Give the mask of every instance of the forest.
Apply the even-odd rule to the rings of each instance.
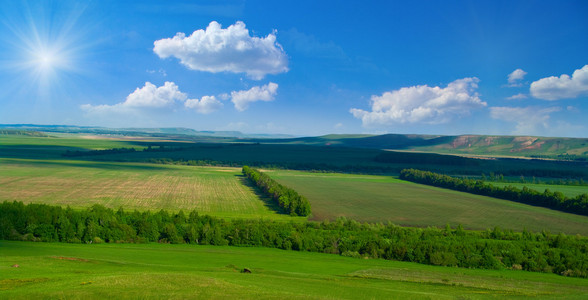
[[[588,277],[588,239],[580,236],[554,235],[544,231],[540,233],[518,232],[496,228],[484,231],[466,231],[460,226],[454,229],[448,226],[443,229],[433,227],[425,228],[414,228],[400,227],[393,224],[371,224],[340,218],[333,222],[287,222],[237,219],[229,221],[200,214],[196,211],[171,213],[163,210],[157,212],[145,211],[126,212],[121,208],[116,211],[97,204],[82,211],[42,204],[26,204],[6,201],[0,204],[0,239],[34,241],[80,243],[145,243],[149,242],[244,246],[259,246],[289,250],[329,253],[361,258],[378,258],[421,263],[434,265],[489,269],[507,269],[554,273],[566,276]]]

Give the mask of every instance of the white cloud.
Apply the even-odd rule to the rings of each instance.
[[[271,82],[266,85],[260,86],[255,86],[248,90],[236,91],[231,92],[231,100],[234,104],[236,109],[240,111],[246,110],[251,102],[262,101],[272,101],[277,93],[278,84]]]
[[[339,123],[335,124],[333,128],[336,129],[340,129],[344,128],[344,125],[342,123]]]
[[[198,113],[207,114],[218,110],[222,108],[223,104],[218,100],[217,100],[215,96],[203,96],[200,100],[196,99],[187,99],[185,103],[184,102],[185,107],[195,109]]]
[[[172,82],[167,82],[162,86],[158,87],[149,82],[146,82],[144,87],[138,88],[132,93],[128,95],[125,101],[123,102],[112,105],[95,105],[85,104],[81,106],[82,110],[92,113],[128,112],[140,109],[159,109],[173,106],[176,101],[185,101],[187,97],[186,94],[181,92],[176,84]]]
[[[222,100],[228,100],[230,99],[230,95],[227,93],[223,93],[217,96]]]
[[[183,33],[178,33],[172,38],[167,38],[155,41],[153,50],[160,58],[175,57],[179,59],[182,64],[191,69],[215,73],[220,72],[245,73],[251,78],[258,80],[263,78],[268,74],[276,74],[288,71],[288,61],[287,56],[280,44],[276,42],[276,36],[273,32],[263,38],[250,36],[245,23],[238,21],[224,30],[219,23],[212,21],[205,30],[200,29],[195,31],[188,37]]]
[[[490,116],[494,119],[502,120],[508,122],[516,123],[515,130],[511,133],[519,135],[544,135],[550,128],[549,122],[550,114],[562,110],[558,107],[543,108],[531,107],[490,107]]]
[[[146,110],[153,110],[170,109],[174,108],[177,102],[183,103],[185,107],[195,109],[197,112],[205,114],[212,112],[221,108],[224,105],[213,96],[205,96],[200,99],[188,99],[187,95],[179,90],[179,87],[173,82],[165,82],[163,86],[158,87],[150,82],[146,82],[144,87],[138,88],[132,93],[127,96],[125,101],[112,105],[95,105],[85,104],[80,106],[81,109],[89,113],[99,114],[122,113],[128,114],[131,113],[137,113]]]
[[[508,82],[510,87],[522,86],[522,84],[518,82],[521,80],[522,80],[527,73],[523,70],[519,68],[519,69],[514,70],[513,72],[508,75]]]
[[[517,100],[524,99],[528,98],[528,96],[524,94],[520,93],[506,98],[508,100]]]
[[[425,85],[406,87],[390,92],[386,92],[380,96],[372,95],[371,100],[371,111],[353,108],[350,111],[355,117],[362,120],[363,125],[369,127],[390,125],[400,123],[423,123],[434,124],[447,123],[455,117],[469,114],[471,110],[486,106],[485,102],[481,101],[476,90],[480,79],[473,77],[456,80],[448,84],[447,88],[431,87]]]
[[[571,77],[567,74],[563,74],[559,77],[553,76],[541,79],[532,83],[531,82],[530,91],[532,96],[539,99],[548,100],[555,100],[573,98],[581,96],[588,96],[588,65],[585,65],[582,69],[578,69],[574,71]]]

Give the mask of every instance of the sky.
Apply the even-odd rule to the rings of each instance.
[[[388,133],[449,135],[472,134],[588,137],[588,1],[247,1],[36,1],[0,0],[0,124],[50,124],[115,127],[181,127],[204,130],[313,136],[335,133]]]

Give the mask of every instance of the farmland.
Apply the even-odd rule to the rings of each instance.
[[[585,279],[561,277],[556,275],[516,271],[477,270],[420,265],[412,263],[378,260],[366,260],[316,253],[297,252],[260,248],[247,248],[215,246],[110,244],[86,245],[74,244],[32,243],[0,241],[2,252],[0,259],[0,298],[25,299],[44,297],[55,298],[66,297],[71,299],[104,298],[114,297],[119,298],[230,298],[349,299],[381,298],[392,299],[449,299],[457,297],[476,299],[493,298],[497,297],[549,299],[561,297],[568,299],[581,299],[588,291]],[[240,273],[246,267],[253,273]],[[19,268],[10,268],[17,263]]]
[[[62,137],[0,136],[0,157],[39,159],[63,159],[67,151],[74,151],[77,155],[70,159],[83,160],[119,162],[185,162],[192,161],[216,165],[266,167],[305,170],[333,171],[347,173],[362,173],[396,175],[404,168],[417,168],[445,174],[479,176],[492,173],[510,176],[569,178],[588,178],[588,169],[584,163],[537,160],[507,159],[479,159],[433,154],[386,151],[356,147],[347,147],[316,145],[309,145],[302,142],[290,144],[277,143],[273,140],[228,140],[224,142],[196,142],[189,140],[171,140],[163,138],[91,136],[68,134]],[[82,155],[89,150],[105,150],[114,148],[131,148],[137,150],[133,152],[113,153],[106,151],[100,155]],[[153,147],[153,151],[141,151],[149,147]]]
[[[0,159],[0,201],[19,201],[68,206],[79,208],[99,204],[116,209],[122,206],[126,209],[151,210],[164,209],[173,211],[184,210],[196,210],[202,213],[224,217],[233,217],[285,219],[290,217],[276,213],[269,201],[260,200],[254,188],[247,185],[240,173],[240,169],[216,167],[197,167],[127,163],[90,162],[84,161]]]
[[[462,224],[465,228],[482,230],[498,226],[519,231],[525,229],[533,231],[549,230],[553,233],[561,232],[588,235],[588,217],[576,215],[518,203],[412,183],[385,176],[339,174],[331,173],[314,173],[294,171],[275,170],[267,173],[279,182],[293,188],[308,198],[312,206],[314,220],[333,219],[343,216],[360,221],[375,222],[389,222],[409,226],[433,226],[442,227],[448,224],[455,226]]]
[[[76,242],[107,241],[107,244],[85,245],[2,242],[2,268],[9,270],[0,274],[0,292],[10,298],[60,297],[63,290],[72,290],[72,298],[107,297],[126,291],[121,297],[212,298],[228,297],[247,298],[438,298],[464,296],[477,299],[496,295],[526,298],[530,296],[580,298],[585,292],[585,280],[509,270],[519,268],[536,271],[584,275],[582,267],[560,268],[557,263],[540,268],[541,257],[524,251],[527,258],[512,262],[499,262],[498,256],[484,257],[499,263],[496,272],[447,267],[442,268],[381,260],[348,258],[341,255],[395,259],[387,237],[379,239],[380,252],[369,252],[364,246],[374,237],[367,232],[344,237],[356,243],[352,251],[345,251],[328,231],[312,236],[318,226],[329,228],[329,222],[317,222],[345,217],[357,228],[383,230],[378,226],[354,222],[390,223],[412,227],[450,226],[482,231],[467,234],[491,237],[496,226],[508,230],[588,235],[588,217],[402,181],[395,176],[399,170],[412,166],[466,176],[479,176],[490,170],[515,176],[520,172],[526,174],[547,173],[566,178],[581,178],[586,171],[575,163],[513,160],[483,160],[427,154],[393,152],[370,149],[248,142],[200,143],[143,137],[102,138],[52,133],[53,137],[41,136],[0,136],[0,201],[18,201],[71,207],[82,215],[92,213],[83,209],[99,204],[113,209],[144,211],[132,217],[151,215],[151,225],[168,212],[191,211],[227,219],[235,222],[213,221],[214,231],[201,224],[177,225],[173,215],[155,227],[154,236],[144,237],[134,223],[97,223],[101,231],[90,233],[98,216],[76,223],[74,216],[69,222],[75,237],[63,237],[65,226],[46,235]],[[266,198],[242,175],[240,165],[251,162],[275,180],[308,198],[312,208],[310,219],[283,214],[273,202]],[[37,238],[49,224],[25,225],[4,232],[9,239],[56,241]],[[435,243],[431,237],[417,245],[431,243],[436,247],[449,247],[440,228],[429,232],[439,236]],[[459,250],[460,261],[438,261],[425,257],[420,263],[465,266]],[[266,238],[277,248],[341,254],[299,253],[256,247],[267,244]],[[198,243],[202,245],[110,244],[116,242]],[[263,240],[244,242],[250,233],[259,233],[272,227]],[[584,257],[572,247],[561,257]],[[213,247],[201,244],[257,246],[253,248]],[[50,218],[55,221],[72,214],[70,209]],[[206,232],[222,233],[218,244],[213,235],[207,240]],[[254,274],[241,274],[242,268],[250,268]],[[550,245],[544,243],[542,250],[548,253]],[[483,247],[471,240],[471,247]],[[178,228],[171,236],[169,228]],[[284,280],[295,284],[281,285]],[[20,268],[7,268],[18,263]]]
[[[588,186],[584,185],[575,186],[573,185],[562,185],[544,184],[522,183],[511,183],[491,182],[490,184],[500,187],[509,186],[509,185],[521,189],[524,187],[540,192],[544,192],[547,188],[548,189],[553,192],[558,191],[569,197],[575,197],[584,193],[588,193]]]

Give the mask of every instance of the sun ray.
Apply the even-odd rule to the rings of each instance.
[[[0,59],[0,69],[14,75],[10,79],[14,88],[20,87],[27,93],[36,90],[38,96],[42,96],[47,98],[56,97],[59,92],[67,91],[66,86],[71,85],[67,81],[73,75],[87,73],[86,68],[83,67],[88,48],[93,45],[87,42],[88,27],[80,24],[81,17],[87,8],[87,4],[69,3],[69,6],[49,10],[35,2],[24,2],[20,7],[4,15],[0,24],[7,29],[1,36],[6,48]]]

